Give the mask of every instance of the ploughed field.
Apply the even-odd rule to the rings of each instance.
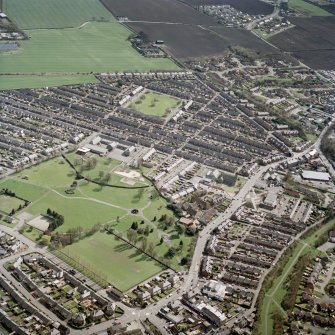
[[[335,69],[335,16],[329,17],[295,18],[291,20],[295,27],[284,32],[273,36],[268,40],[273,44],[285,51],[292,53],[303,62],[312,67],[318,69]]]
[[[273,10],[273,6],[269,4],[259,0],[182,0],[191,5],[229,5],[235,8],[235,9],[251,15],[255,15],[260,14],[266,15],[270,14]]]
[[[101,0],[102,4],[116,16],[127,17],[129,20],[168,23],[200,24],[199,25],[216,23],[214,19],[204,14],[199,12],[190,6],[176,0]]]
[[[186,60],[196,58],[215,56],[223,53],[230,46],[240,46],[262,52],[274,52],[276,50],[249,32],[245,30],[233,28],[227,28],[217,25],[202,27],[191,25],[174,25],[143,23],[129,23],[129,26],[136,31],[143,31],[148,37],[152,41],[159,39],[164,40],[166,50],[175,57],[182,60]]]

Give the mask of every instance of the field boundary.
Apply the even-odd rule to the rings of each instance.
[[[119,235],[112,230],[111,230],[107,232],[113,235],[117,238],[120,239],[129,245],[147,256],[158,263],[166,268],[171,270],[176,273],[177,273],[177,270],[176,270],[170,266],[167,265],[155,257],[154,257],[146,252],[120,235]]]

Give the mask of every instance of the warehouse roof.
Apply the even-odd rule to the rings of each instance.
[[[326,172],[309,171],[305,170],[302,173],[302,177],[303,179],[321,181],[329,181],[331,178],[330,174]]]

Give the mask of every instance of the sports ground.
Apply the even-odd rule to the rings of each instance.
[[[0,89],[9,89],[27,87],[38,87],[80,83],[96,81],[92,73],[123,71],[178,70],[177,65],[169,59],[151,59],[142,56],[133,48],[128,40],[128,36],[132,33],[129,29],[117,22],[110,12],[102,6],[98,0],[62,0],[57,2],[50,0],[4,0],[3,7],[9,16],[21,29],[30,29],[25,31],[30,36],[28,40],[20,41],[20,48],[13,52],[5,52],[0,55],[1,66],[0,71]]]

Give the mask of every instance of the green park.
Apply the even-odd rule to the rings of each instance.
[[[109,158],[95,156],[83,157],[70,152],[66,158],[88,179],[78,179],[75,172],[63,157],[58,157],[22,171],[0,182],[0,188],[8,188],[18,196],[30,201],[29,205],[16,214],[24,212],[26,220],[19,230],[26,236],[39,243],[48,244],[60,255],[67,254],[66,261],[77,268],[83,265],[75,262],[85,262],[85,266],[95,269],[99,276],[122,290],[126,290],[161,271],[162,267],[153,257],[178,270],[187,263],[193,251],[195,238],[186,234],[184,228],[178,224],[173,212],[167,208],[168,202],[160,196],[148,179],[143,178],[141,170],[132,170],[123,163]],[[28,224],[41,217],[50,217],[50,211],[63,217],[62,223],[43,232]],[[128,178],[124,179],[119,173],[129,173],[136,178],[130,187]],[[108,175],[108,186],[99,185],[99,181],[104,180]],[[116,238],[113,234],[132,242],[128,243]],[[123,270],[114,271],[119,268],[121,263]],[[79,256],[85,252],[87,257]],[[89,166],[89,162],[94,162],[93,166]],[[136,245],[139,250],[135,249],[132,245]]]
[[[148,91],[147,91],[136,99],[129,107],[130,108],[142,113],[156,116],[165,117],[172,109],[176,108],[181,104],[181,100],[179,100],[173,97],[166,95]]]

